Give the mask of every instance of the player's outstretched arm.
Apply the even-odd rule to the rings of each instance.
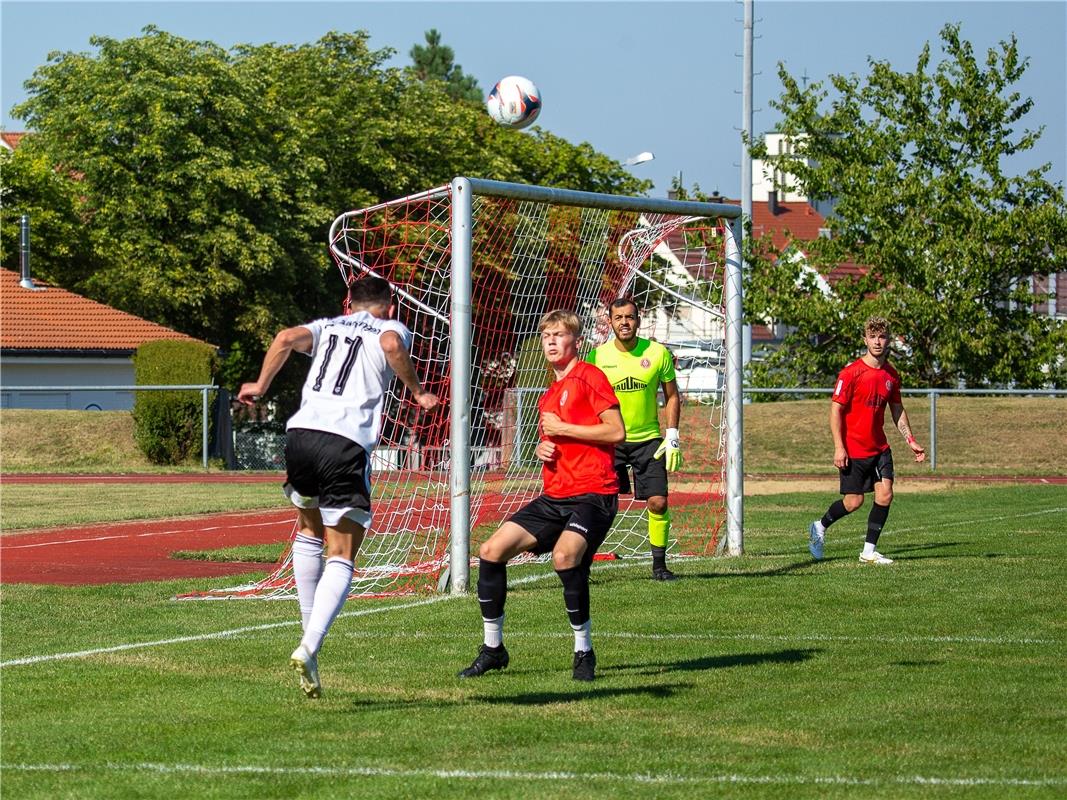
[[[393,331],[386,331],[380,336],[380,341],[383,351],[390,366],[398,377],[410,391],[419,405],[425,410],[430,410],[438,405],[439,399],[436,395],[423,389],[416,373],[414,365],[400,335]]]
[[[307,327],[297,326],[282,330],[274,338],[264,357],[259,376],[256,381],[243,384],[237,395],[238,401],[246,405],[254,405],[257,399],[265,395],[274,378],[284,365],[292,351],[309,353],[315,339]]]
[[[923,462],[925,459],[925,448],[917,442],[912,432],[907,414],[902,404],[894,404],[890,403],[890,410],[897,428],[904,437],[908,445],[912,451],[916,462]]]

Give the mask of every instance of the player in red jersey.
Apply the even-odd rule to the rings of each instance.
[[[562,583],[565,608],[574,633],[573,679],[593,681],[596,661],[590,638],[589,570],[594,554],[605,539],[618,508],[618,485],[614,462],[615,445],[624,440],[625,430],[617,397],[602,370],[577,358],[580,322],[573,312],[558,310],[543,315],[539,327],[543,352],[556,377],[539,402],[541,440],[534,453],[542,463],[543,493],[511,516],[479,549],[478,596],[483,623],[484,640],[476,659],[458,675],[467,679],[508,666],[509,657],[502,640],[507,562],[522,552],[551,553],[553,564]]]
[[[809,525],[809,551],[816,560],[822,559],[825,531],[833,523],[861,507],[867,492],[874,491],[874,503],[868,518],[866,541],[859,559],[862,564],[893,564],[892,560],[877,552],[876,546],[892,502],[894,473],[892,453],[883,429],[885,409],[888,405],[897,428],[904,437],[917,462],[925,460],[925,450],[915,439],[901,400],[899,373],[888,363],[889,327],[885,318],[871,317],[865,322],[864,337],[867,352],[840,372],[833,392],[830,416],[830,428],[835,447],[834,462],[840,473],[840,491],[844,498],[831,504],[824,516]]]

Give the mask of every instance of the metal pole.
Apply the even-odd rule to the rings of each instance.
[[[930,470],[934,471],[936,467],[937,454],[936,419],[937,391],[930,391],[930,407],[929,434],[930,450],[929,454]]]
[[[753,134],[753,10],[754,0],[744,0],[744,12],[743,29],[744,33],[743,54],[742,127],[744,135],[742,145],[741,168],[741,203],[744,216],[749,220],[753,219],[752,174],[752,159],[748,144]],[[742,366],[746,369],[751,359],[752,341],[752,325],[745,323],[742,329]]]
[[[740,555],[743,551],[743,495],[742,404],[743,400],[741,323],[742,297],[741,267],[739,243],[742,232],[741,220],[735,218],[726,229],[726,346],[725,410],[727,425],[726,505],[727,517],[727,552],[731,555]]]
[[[472,319],[472,271],[471,267],[472,195],[470,180],[457,177],[452,183],[451,337],[450,426],[451,451],[450,474],[451,545],[450,550],[451,594],[462,595],[468,593],[470,548],[470,426]]]
[[[202,395],[202,466],[206,471],[208,467],[208,448],[209,444],[208,439],[208,388],[201,389]]]

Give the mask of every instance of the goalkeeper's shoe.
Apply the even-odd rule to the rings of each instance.
[[[859,563],[866,564],[889,565],[894,563],[893,560],[875,551],[869,554],[861,554],[859,557]]]
[[[809,539],[808,548],[811,555],[815,560],[821,560],[823,557],[823,552],[825,531],[822,527],[820,519],[812,522],[809,528]]]
[[[315,699],[321,697],[321,684],[319,678],[317,666],[317,657],[310,654],[305,646],[301,644],[293,652],[290,658],[290,665],[298,674],[301,688],[308,698]]]
[[[502,670],[509,665],[509,654],[503,645],[494,648],[483,644],[480,649],[478,654],[470,666],[460,671],[457,677],[466,678],[479,677],[491,670]]]
[[[578,651],[574,653],[572,676],[574,680],[587,681],[593,681],[595,676],[596,658],[594,651],[592,649],[585,651]]]
[[[653,579],[660,581],[672,581],[677,580],[677,576],[669,569],[665,566],[654,567],[652,571]]]

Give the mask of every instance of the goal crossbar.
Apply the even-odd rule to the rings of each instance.
[[[612,195],[457,176],[451,183],[452,201],[452,295],[451,306],[452,364],[455,376],[471,375],[472,329],[472,212],[474,195],[621,211],[673,214],[730,220],[725,230],[726,240],[725,301],[726,331],[725,410],[727,421],[726,464],[726,551],[738,555],[743,549],[743,470],[741,440],[742,411],[741,260],[741,207],[729,204]],[[451,571],[451,590],[454,595],[468,592],[470,549],[470,421],[468,415],[471,387],[468,380],[451,381],[451,443],[455,454],[450,475]]]

